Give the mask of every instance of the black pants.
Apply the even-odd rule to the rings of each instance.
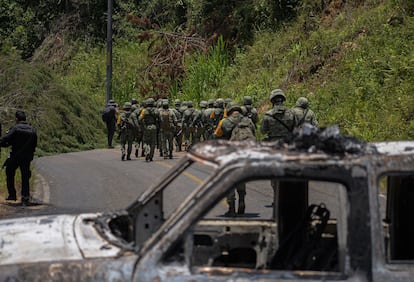
[[[111,121],[106,123],[107,129],[107,142],[109,147],[113,146],[113,144],[112,143],[116,128],[116,125],[114,121]]]
[[[18,162],[10,158],[7,163],[6,170],[6,176],[7,186],[8,192],[10,197],[16,197],[15,178],[16,171],[20,166],[21,178],[21,183],[22,187],[21,192],[22,200],[24,201],[29,200],[30,196],[29,180],[31,176],[30,165],[30,161],[20,161]]]

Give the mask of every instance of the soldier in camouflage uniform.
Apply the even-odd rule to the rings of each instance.
[[[244,96],[243,99],[243,105],[241,108],[244,116],[245,116],[251,119],[254,124],[256,125],[259,119],[258,118],[258,113],[256,108],[252,106],[252,100],[251,96]]]
[[[262,120],[261,131],[262,134],[266,135],[265,141],[273,141],[282,140],[290,137],[293,131],[297,124],[296,118],[291,109],[284,105],[283,104],[286,99],[285,95],[281,89],[276,89],[271,92],[270,96],[270,100],[273,104],[273,108],[265,113],[265,115]]]
[[[203,116],[207,106],[207,101],[201,101],[200,104],[200,110],[196,109],[195,108],[192,124],[192,126],[194,129],[192,144],[193,145],[201,141],[202,139],[204,142],[204,131]]]
[[[164,159],[172,159],[173,143],[176,128],[177,124],[177,119],[175,114],[173,110],[169,108],[169,103],[167,99],[164,99],[162,103],[162,107],[159,111],[160,129],[160,134],[161,148]]]
[[[158,111],[155,107],[155,102],[153,98],[149,98],[146,103],[147,107],[142,110],[139,119],[143,127],[143,134],[144,152],[146,161],[153,161],[157,138],[157,131],[159,124],[159,116]]]
[[[286,139],[291,136],[293,130],[297,124],[296,118],[292,110],[284,105],[283,104],[286,99],[285,95],[281,89],[276,89],[271,92],[270,96],[270,100],[273,104],[273,108],[265,113],[265,115],[262,121],[261,130],[262,134],[266,135],[266,141],[282,141]],[[277,198],[278,189],[279,185],[279,181],[275,179],[271,179],[271,183],[274,193],[274,200],[272,205],[276,202]]]
[[[296,106],[292,108],[292,110],[296,118],[297,122],[298,122],[297,127],[302,127],[304,123],[308,123],[316,127],[318,126],[318,123],[314,112],[310,109],[309,108],[309,103],[308,99],[304,97],[299,97],[296,103]]]
[[[160,157],[163,157],[163,154],[161,146],[161,136],[159,126],[157,129],[156,147],[156,149],[160,151],[159,152]],[[162,104],[164,99],[159,99],[158,100],[157,99],[155,103],[158,113],[161,108],[162,108]]]
[[[178,99],[177,98],[174,102],[174,106],[176,106],[172,109],[176,115],[177,123],[175,135],[176,152],[180,152],[182,150],[181,146],[182,142],[182,118],[181,105],[181,101]]]
[[[131,160],[132,144],[135,137],[135,130],[133,121],[131,115],[131,106],[132,106],[130,102],[125,102],[123,107],[123,111],[120,116],[120,139],[122,156],[121,157],[122,161],[124,161],[126,156],[126,160]],[[127,144],[127,149],[125,148],[126,146]]]
[[[184,139],[184,144],[185,150],[188,150],[191,146],[193,141],[193,137],[194,131],[195,130],[193,122],[195,113],[195,109],[193,105],[192,101],[188,101],[186,102],[187,106],[188,107],[184,110],[182,118],[183,133]]]
[[[213,128],[213,133],[215,130],[220,120],[221,120],[225,117],[224,112],[224,101],[222,98],[218,98],[215,102],[215,107],[210,116],[211,123]]]
[[[246,129],[250,131],[250,136],[249,140],[256,140],[255,135],[256,130],[254,125],[252,121],[248,118],[243,116],[241,107],[236,104],[232,102],[228,109],[228,116],[220,121],[214,133],[216,137],[222,139],[238,141],[242,141],[242,139],[237,139],[237,136],[234,136],[233,131],[237,129],[240,124],[246,124]],[[236,186],[234,190],[228,194],[226,198],[229,208],[225,215],[226,216],[232,217],[236,216],[235,206],[236,196],[236,190],[239,197],[237,214],[241,215],[245,213],[245,203],[246,187],[245,183],[241,183]]]
[[[135,135],[134,139],[135,157],[138,157],[139,153],[139,147],[141,146],[142,138],[143,134],[141,125],[139,121],[139,116],[144,106],[140,106],[140,105],[137,100],[133,98],[131,104],[132,104],[131,111],[131,116],[135,126]]]
[[[207,102],[207,108],[203,111],[202,116],[202,121],[204,129],[204,140],[208,140],[213,138],[213,134],[214,134],[213,128],[212,121],[210,117],[212,113],[214,110],[214,101],[213,99],[209,99]]]

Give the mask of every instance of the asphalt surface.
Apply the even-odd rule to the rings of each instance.
[[[0,213],[0,217],[7,217],[44,214],[80,213],[108,212],[120,210],[129,206],[145,191],[153,185],[172,167],[184,156],[184,152],[175,153],[173,159],[163,159],[157,151],[153,162],[146,162],[144,158],[132,156],[132,160],[122,162],[120,148],[113,149],[101,149],[63,154],[47,157],[38,158],[33,161],[35,185],[33,193],[33,206],[23,207],[17,203],[2,204],[0,208],[7,208],[4,214]],[[171,188],[164,192],[164,206],[166,215],[176,208],[209,174],[207,168],[199,164],[191,167],[169,185]],[[247,185],[246,210],[246,216],[254,218],[272,218],[273,191],[269,181],[254,181]],[[337,211],[338,196],[331,193],[337,189],[330,189],[323,183],[315,182],[310,185],[311,195],[310,202],[319,203],[320,199],[330,208],[332,215],[336,215]],[[223,215],[227,209],[227,205],[224,199],[210,212],[208,217],[215,217]]]
[[[153,162],[146,162],[144,158],[132,156],[132,160],[126,161],[121,161],[121,153],[119,148],[113,149],[102,149],[64,154],[54,156],[38,158],[34,160],[35,175],[36,181],[34,197],[34,202],[39,203],[37,210],[42,213],[69,213],[104,212],[122,209],[128,206],[136,199],[183,156],[183,152],[175,153],[174,158],[165,160],[156,154]]]

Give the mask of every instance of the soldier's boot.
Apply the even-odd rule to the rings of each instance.
[[[240,197],[239,200],[238,207],[238,211],[236,212],[240,215],[244,214],[245,212],[245,204],[244,197]]]
[[[124,161],[126,156],[126,154],[124,153],[122,153],[121,160]]]
[[[138,154],[139,152],[137,147],[135,150],[135,157],[138,158]]]
[[[150,152],[149,145],[147,145],[144,147],[145,153],[144,152],[145,156],[145,159],[147,162],[150,161]]]
[[[130,155],[127,155],[127,160],[131,160],[131,159]]]
[[[229,206],[229,207],[228,211],[224,214],[224,216],[229,217],[234,217],[236,216],[235,207],[235,201],[230,201],[232,202],[228,202]]]
[[[170,151],[169,154],[169,159],[172,159],[173,158],[172,151]]]

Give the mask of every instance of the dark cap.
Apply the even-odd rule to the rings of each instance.
[[[17,110],[15,116],[18,121],[26,121],[26,115],[24,111],[22,111],[18,110],[18,112]]]

